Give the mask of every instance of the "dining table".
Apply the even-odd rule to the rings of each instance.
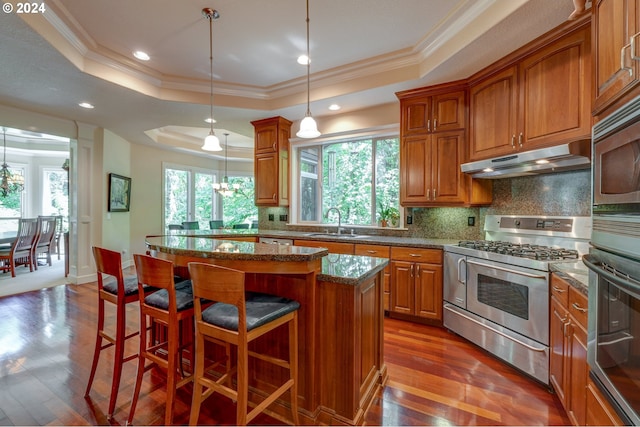
[[[5,245],[9,244],[9,245],[14,242],[17,236],[17,230],[13,230],[9,231],[1,231],[0,234],[0,245]]]

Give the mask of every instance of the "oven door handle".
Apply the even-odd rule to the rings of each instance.
[[[621,272],[615,272],[619,274],[615,274],[595,264],[594,261],[598,262],[597,258],[590,254],[583,257],[583,261],[588,268],[593,271],[596,275],[605,277],[608,280],[629,293],[640,294],[640,287],[634,279]]]
[[[467,264],[471,264],[484,267],[495,269],[510,273],[528,277],[538,279],[546,279],[546,276],[542,275],[538,275],[524,272],[513,270],[503,267],[478,262],[470,260],[467,260]]]

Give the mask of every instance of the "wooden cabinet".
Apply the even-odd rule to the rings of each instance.
[[[403,92],[401,103],[401,128],[404,136],[462,129],[466,127],[466,107],[465,92],[460,90],[448,93],[444,93],[429,95],[418,89],[410,91]]]
[[[593,114],[604,116],[603,111],[615,103],[620,105],[638,94],[637,87],[640,80],[640,0],[594,0],[592,4],[593,58],[593,67],[595,86],[595,94]]]
[[[555,145],[561,142],[591,137],[591,83],[590,29],[586,21],[581,26],[566,34],[559,34],[538,48],[526,47],[526,56],[498,69],[490,68],[481,72],[482,78],[473,77],[470,89],[470,161],[509,155],[517,152]]]
[[[390,247],[386,246],[365,244],[355,244],[354,254],[357,255],[385,258],[390,259]],[[384,271],[383,281],[384,295],[383,293],[384,303],[384,310],[389,312],[390,306],[390,285],[391,267],[389,263]]]
[[[605,398],[590,377],[587,383],[586,403],[587,407],[586,424],[588,426],[621,426],[625,424],[617,414],[609,402]]]
[[[474,181],[460,171],[460,165],[467,160],[466,121],[466,91],[452,84],[442,86],[416,89],[397,93],[401,106],[400,177],[400,203],[404,206],[454,206],[491,203],[491,183]]]
[[[442,250],[432,249],[420,249],[404,247],[391,247],[391,287],[390,312],[440,322],[442,321]]]
[[[573,425],[585,425],[587,413],[586,406],[586,397],[588,373],[587,356],[587,297],[578,291],[567,282],[555,275],[552,275],[551,296],[550,344],[551,348],[550,365],[550,380]]]
[[[254,167],[255,185],[255,206],[289,206],[289,141],[292,122],[280,116],[251,122],[254,127],[255,149]]]

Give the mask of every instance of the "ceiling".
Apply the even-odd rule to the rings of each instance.
[[[297,122],[305,115],[307,98],[306,67],[295,61],[306,49],[305,0],[46,0],[45,12],[28,14],[0,13],[0,104],[104,127],[133,143],[148,144],[204,155],[199,148],[209,129],[204,119],[210,116],[209,23],[200,11],[207,6],[218,10],[221,17],[213,22],[214,127],[218,136],[224,144],[224,133],[229,133],[230,160],[252,159],[253,129],[249,121],[279,115]],[[398,101],[394,92],[467,77],[565,21],[573,9],[573,0],[310,0],[311,111],[320,124],[325,117]],[[145,63],[132,57],[133,50],[145,50],[152,58]],[[80,101],[91,102],[96,107],[88,111],[77,106]],[[327,108],[334,102],[343,107],[335,113]]]

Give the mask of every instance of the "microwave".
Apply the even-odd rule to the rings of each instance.
[[[640,97],[637,97],[593,127],[593,214],[640,214]]]

